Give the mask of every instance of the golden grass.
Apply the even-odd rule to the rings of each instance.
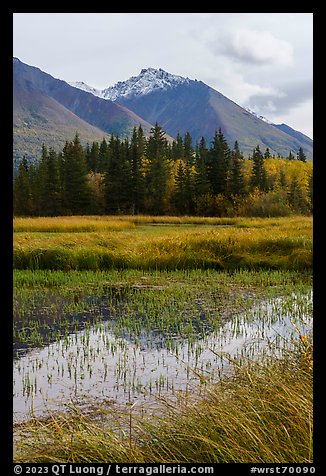
[[[21,269],[104,269],[116,268],[161,269],[215,268],[219,269],[254,268],[262,267],[296,269],[310,268],[312,264],[312,217],[300,217],[287,218],[245,218],[221,219],[203,219],[202,224],[192,223],[198,218],[182,217],[183,223],[174,223],[180,217],[94,217],[20,218],[14,220],[14,267]],[[159,223],[168,226],[153,226],[154,218]]]
[[[305,216],[299,216],[268,218],[253,217],[255,218],[241,217],[226,218],[214,217],[171,216],[130,215],[115,216],[70,216],[48,217],[35,217],[31,218],[23,217],[14,217],[13,224],[14,232],[67,232],[112,230],[133,228],[137,225],[164,224],[179,225],[193,224],[194,225],[208,225],[246,227],[265,227],[267,223],[269,226],[284,226],[285,221],[290,228],[299,224],[301,228],[305,222],[309,227],[313,218]]]
[[[117,217],[85,216],[64,216],[62,217],[47,217],[25,218],[18,217],[14,218],[13,226],[14,232],[47,232],[58,233],[71,232],[75,233],[82,232],[109,231],[115,231],[124,230],[135,227],[135,225],[130,219],[121,220]]]

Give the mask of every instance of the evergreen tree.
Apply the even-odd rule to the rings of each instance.
[[[230,181],[229,192],[234,195],[243,195],[245,192],[245,185],[244,176],[242,170],[243,162],[244,160],[243,155],[241,152],[237,141],[235,141],[234,147],[231,154],[231,170]]]
[[[171,148],[171,159],[174,161],[176,161],[184,158],[184,151],[183,140],[181,135],[180,132],[178,132],[176,138],[176,140],[173,140]]]
[[[256,187],[263,191],[267,191],[268,187],[267,182],[267,175],[264,162],[264,158],[261,152],[259,145],[257,145],[253,152],[252,161],[253,159],[253,166],[251,180],[251,186]]]
[[[209,152],[206,145],[206,140],[202,135],[198,148],[198,153],[196,153],[195,170],[195,192],[196,196],[206,195],[210,192],[209,169]]]
[[[47,147],[43,143],[42,148],[42,154],[40,162],[38,166],[35,171],[36,173],[35,180],[33,186],[34,203],[35,213],[40,216],[47,215],[48,193],[47,189],[48,179],[48,163],[49,155]]]
[[[214,195],[219,194],[223,194],[227,193],[230,164],[230,150],[226,140],[220,128],[219,131],[215,133],[213,141],[209,151],[209,176],[212,192]]]
[[[104,182],[105,186],[105,193],[106,211],[111,214],[121,213],[127,211],[130,206],[131,202],[130,192],[131,174],[130,166],[127,155],[129,146],[128,142],[121,142],[119,138],[112,136],[109,143],[108,152],[108,160],[107,169]]]
[[[63,150],[64,169],[63,184],[63,203],[66,213],[79,214],[84,214],[94,211],[94,198],[88,183],[87,176],[87,172],[85,152],[80,142],[78,134],[76,133],[74,141],[66,144]]]
[[[130,173],[131,175],[130,180],[131,202],[131,208],[132,213],[139,213],[143,210],[144,204],[144,198],[145,188],[143,168],[143,161],[145,145],[145,138],[142,127],[139,126],[138,130],[134,126],[130,147],[130,166],[131,168]]]
[[[47,148],[43,143],[42,148],[42,154],[40,159],[38,163],[32,164],[29,167],[28,175],[31,194],[30,210],[30,214],[35,216],[39,216],[46,215],[46,207],[48,198],[46,188],[48,173],[47,166],[48,168],[48,152]]]
[[[63,207],[64,188],[64,183],[65,167],[63,154],[63,150],[57,154],[57,161],[59,173],[60,180],[61,198],[62,205]]]
[[[267,159],[271,157],[270,151],[268,147],[265,149],[264,158],[265,159]]]
[[[189,164],[182,160],[178,160],[177,167],[175,175],[175,192],[173,196],[174,200],[174,204],[178,212],[184,214],[192,214],[194,211],[194,178],[192,174],[192,169]]]
[[[298,152],[297,155],[297,160],[301,161],[305,163],[307,162],[307,158],[306,155],[305,155],[302,147],[300,147]]]
[[[192,165],[194,164],[194,150],[192,142],[192,138],[189,132],[186,132],[185,136],[184,137],[184,143],[183,147],[184,151],[184,160],[186,164],[191,166]]]
[[[108,161],[108,144],[105,138],[103,138],[99,148],[98,158],[97,165],[97,171],[101,173],[105,173],[107,171]]]
[[[97,172],[98,172],[100,160],[100,151],[98,142],[93,141],[91,148],[86,149],[86,153],[87,169],[88,171]],[[102,156],[106,156],[107,147],[102,146],[102,151],[101,162],[105,164],[105,160]],[[105,143],[106,145],[106,140]]]
[[[29,178],[29,169],[27,160],[25,155],[20,163],[17,176],[14,183],[13,192],[13,198],[14,214],[19,215],[26,216],[31,215],[32,203],[32,197]]]
[[[290,150],[289,154],[287,158],[287,159],[291,161],[295,160],[295,156],[293,154],[291,150]]]
[[[285,190],[287,188],[287,184],[286,175],[284,169],[285,168],[281,168],[279,174],[279,184],[281,189]]]
[[[192,142],[192,138],[189,132],[186,132],[184,139],[184,168],[183,187],[184,202],[183,206],[185,214],[192,214],[194,209],[194,185],[195,187],[193,170],[195,162],[194,151]]]
[[[29,164],[28,171],[28,177],[30,193],[30,211],[29,215],[34,216],[41,216],[45,214],[41,208],[41,202],[40,198],[43,185],[42,181],[40,179],[40,163],[35,162],[35,163]]]
[[[148,138],[146,150],[146,156],[149,161],[146,176],[146,190],[147,194],[146,201],[149,213],[160,214],[164,213],[165,207],[165,200],[167,188],[167,181],[169,177],[169,167],[167,158],[168,152],[167,141],[164,132],[160,126],[156,123],[150,130],[150,137]]]
[[[91,162],[90,155],[90,146],[88,142],[87,143],[85,149],[85,157],[87,169],[87,172],[89,172],[91,171],[90,162]]]
[[[50,148],[49,154],[47,160],[47,179],[45,188],[47,193],[47,200],[46,204],[44,208],[44,214],[48,216],[57,216],[62,214],[62,192],[60,172],[60,167],[57,155],[53,148]]]
[[[143,157],[145,153],[146,144],[146,140],[143,129],[141,125],[139,125],[137,132],[137,139],[138,155],[141,157]]]
[[[179,159],[175,176],[175,183],[174,204],[176,209],[178,213],[183,214],[187,212],[186,208],[187,196],[186,183],[185,166],[184,161]]]

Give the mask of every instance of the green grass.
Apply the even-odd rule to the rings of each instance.
[[[182,287],[186,285],[214,287],[217,285],[222,286],[254,286],[269,287],[282,286],[290,284],[297,284],[303,281],[305,276],[309,283],[311,276],[309,272],[303,274],[295,271],[283,270],[260,270],[256,271],[244,270],[238,270],[232,273],[218,272],[214,270],[179,270],[171,272],[167,271],[145,271],[134,269],[99,271],[88,270],[84,271],[72,270],[68,272],[61,270],[16,270],[14,272],[14,285],[15,289],[28,288],[57,288],[61,292],[67,289],[71,290],[79,287],[83,289],[109,285],[114,286],[130,286],[139,284],[173,286]]]
[[[162,412],[154,415],[137,411],[137,405],[125,410],[110,406],[89,405],[88,412],[71,404],[70,413],[52,414],[46,419],[35,419],[16,425],[15,462],[96,463],[109,462],[158,463],[196,463],[236,462],[265,463],[308,463],[313,461],[312,436],[312,365],[299,340],[294,350],[284,353],[281,359],[275,357],[262,361],[252,361],[234,362],[232,373],[218,384],[208,387],[204,395],[180,395],[177,400],[161,400]]]
[[[306,217],[251,219],[246,218],[226,219],[163,217],[115,217],[81,217],[51,219],[15,219],[14,224],[14,268],[20,269],[87,270],[125,269],[162,270],[191,269],[216,269],[233,270],[242,268],[251,269],[290,269],[297,270],[312,269],[312,218]]]

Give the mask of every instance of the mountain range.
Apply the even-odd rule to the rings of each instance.
[[[101,140],[111,134],[126,136],[130,135],[134,126],[138,127],[141,123],[145,133],[149,133],[151,125],[138,116],[133,112],[118,104],[101,99],[94,95],[73,87],[66,82],[55,78],[37,68],[25,64],[15,57],[13,63],[13,157],[17,162],[24,154],[28,158],[33,159],[40,156],[43,143],[58,150],[62,148],[67,140],[72,140],[77,131],[83,143]]]
[[[258,143],[263,151],[268,147],[271,153],[276,155],[287,156],[291,150],[295,155],[301,146],[309,160],[313,158],[313,141],[307,136],[285,124],[276,125],[237,104],[203,82],[172,74],[160,69],[149,68],[141,70],[139,75],[117,83],[113,86],[99,90],[82,82],[70,83],[55,78],[35,67],[25,64],[15,57],[13,63],[13,78],[14,82],[13,95],[14,159],[20,159],[24,154],[31,158],[39,157],[42,143],[57,149],[62,147],[66,140],[71,140],[77,130],[83,143],[101,139],[111,134],[129,137],[134,126],[142,125],[145,135],[148,135],[152,126],[157,122],[167,134],[171,141],[179,132],[182,136],[189,131],[194,142],[204,136],[207,142],[211,141],[216,130],[221,129],[231,148],[236,140],[245,156],[249,155]]]

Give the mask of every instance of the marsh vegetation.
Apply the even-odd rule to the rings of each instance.
[[[15,461],[58,462],[312,462],[312,220],[307,217],[293,217],[285,219],[140,217],[91,217],[15,219],[14,226],[14,390]]]

